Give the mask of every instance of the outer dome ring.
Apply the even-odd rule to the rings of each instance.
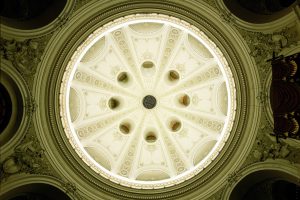
[[[259,93],[252,88],[259,86],[258,73],[254,61],[249,55],[246,43],[236,30],[224,23],[214,9],[205,3],[201,4],[193,0],[181,2],[167,2],[163,4],[159,1],[124,1],[116,3],[108,1],[92,2],[84,6],[77,11],[67,25],[54,35],[49,42],[35,80],[33,93],[39,107],[35,115],[34,122],[40,134],[38,136],[43,146],[47,152],[55,170],[62,176],[69,180],[77,183],[78,190],[92,198],[99,198],[109,199],[113,198],[130,199],[173,199],[179,197],[183,200],[183,195],[188,199],[206,198],[225,184],[228,173],[238,168],[249,153],[258,129],[258,123],[260,119],[259,106],[254,106],[257,102],[256,97]],[[170,187],[144,192],[138,189],[133,189],[119,185],[99,176],[85,164],[75,152],[65,136],[60,117],[59,108],[59,92],[65,68],[74,51],[92,31],[110,21],[126,15],[138,13],[148,13],[155,12],[173,16],[183,19],[204,31],[221,50],[226,52],[225,56],[232,71],[237,90],[237,101],[236,122],[233,127],[234,134],[231,135],[224,147],[224,151],[220,152],[221,156],[216,159],[211,165],[196,176],[180,184]],[[228,169],[226,165],[232,165]],[[88,184],[89,189],[85,188]]]

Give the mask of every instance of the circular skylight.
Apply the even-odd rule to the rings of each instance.
[[[65,132],[74,149],[85,163],[102,176],[114,182],[130,187],[146,189],[168,187],[184,181],[198,174],[216,158],[226,142],[231,130],[235,113],[235,90],[234,83],[230,69],[222,53],[217,47],[202,31],[179,19],[163,15],[153,14],[139,14],[118,19],[100,28],[90,35],[77,50],[69,62],[61,87],[60,110]]]

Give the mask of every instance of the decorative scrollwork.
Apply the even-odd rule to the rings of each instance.
[[[15,67],[22,75],[29,76],[33,76],[35,73],[37,69],[38,64],[40,63],[43,52],[48,41],[48,37],[39,37],[41,38],[32,39],[28,39],[23,41],[9,40],[2,38],[0,40],[0,50],[1,58],[3,58],[12,62]]]

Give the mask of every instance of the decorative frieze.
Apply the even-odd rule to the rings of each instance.
[[[263,81],[265,79],[267,74],[271,72],[271,64],[267,61],[272,58],[274,52],[277,56],[285,48],[291,45],[295,45],[299,39],[297,33],[296,27],[287,27],[277,32],[271,33],[266,34],[266,33],[247,31],[239,28],[237,29],[242,36],[246,42],[250,50],[249,54],[253,57],[257,65],[260,74]]]

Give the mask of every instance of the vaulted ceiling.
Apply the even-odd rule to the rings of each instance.
[[[252,198],[250,191],[257,191],[251,186],[282,188],[289,184],[299,185],[300,175],[300,142],[290,138],[276,143],[272,134],[273,121],[269,98],[269,90],[271,82],[271,64],[266,61],[272,57],[273,52],[277,55],[289,55],[299,52],[299,6],[292,1],[281,11],[275,11],[265,18],[260,18],[261,14],[243,0],[230,5],[227,1],[204,0],[200,2],[192,0],[182,1],[93,1],[68,1],[64,2],[46,1],[44,5],[34,1],[24,1],[21,7],[20,1],[4,2],[1,11],[1,91],[0,113],[6,120],[0,120],[1,168],[1,196],[6,199],[30,198],[34,193],[37,198],[52,198],[50,191],[61,191],[58,198],[65,199],[230,199]],[[242,7],[251,13],[251,19],[244,18],[237,7]],[[37,7],[41,10],[56,10],[50,15],[38,14]],[[20,12],[13,15],[10,10],[18,8]],[[280,182],[266,182],[266,180],[283,180]]]

